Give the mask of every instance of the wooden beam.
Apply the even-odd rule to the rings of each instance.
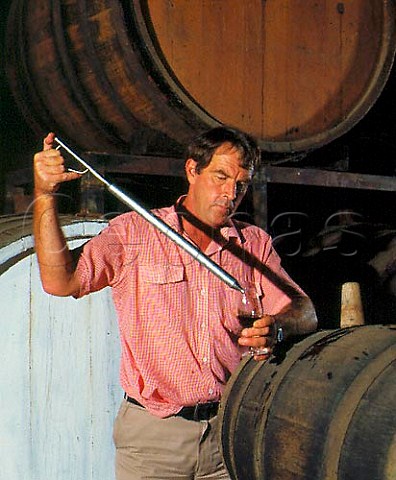
[[[382,191],[396,192],[396,177],[392,177],[376,175],[371,175],[359,173],[343,172],[303,168],[265,166],[259,181],[265,181],[269,183],[278,183],[311,186],[329,187],[358,189]]]
[[[89,152],[86,156],[92,158],[101,165],[104,173],[142,174],[147,175],[155,175],[180,177],[184,176],[184,160],[180,158],[143,155],[102,154]]]

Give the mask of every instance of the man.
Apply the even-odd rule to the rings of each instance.
[[[260,160],[259,148],[251,137],[234,129],[219,127],[198,136],[190,145],[186,156],[185,171],[189,185],[188,192],[174,206],[154,211],[156,215],[192,242],[239,281],[254,282],[266,314],[250,328],[241,328],[235,313],[241,293],[229,287],[136,213],[126,213],[111,221],[109,227],[86,244],[76,265],[66,245],[57,218],[55,193],[61,183],[79,178],[79,173],[66,171],[61,153],[53,148],[54,133],[45,138],[43,151],[35,155],[35,176],[34,233],[43,287],[49,294],[80,297],[110,285],[119,321],[122,352],[120,380],[125,393],[114,427],[114,439],[116,447],[116,472],[118,480],[153,479],[229,479],[218,450],[216,436],[218,403],[227,381],[239,362],[242,354],[250,347],[266,347],[266,354],[254,356],[256,360],[266,360],[271,353],[280,327],[286,335],[307,333],[316,329],[316,316],[310,300],[282,269],[269,237],[262,229],[231,219],[244,195]]]

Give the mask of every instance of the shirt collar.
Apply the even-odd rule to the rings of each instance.
[[[183,201],[186,195],[181,195],[177,200],[174,205],[166,210],[162,219],[171,227],[181,234],[183,233],[183,231],[180,219],[177,213],[177,207],[179,203]],[[243,243],[243,237],[239,229],[233,220],[229,219],[226,225],[223,226],[220,230],[221,235],[225,240],[224,244],[230,241],[231,238],[236,238],[241,243]]]

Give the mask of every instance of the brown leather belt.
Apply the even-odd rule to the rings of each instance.
[[[189,420],[195,421],[208,420],[216,415],[218,411],[219,406],[219,402],[209,402],[207,403],[200,403],[193,406],[185,406],[177,413],[173,416],[178,416],[183,418]],[[126,401],[133,404],[143,408],[145,407],[133,398],[125,394],[124,397]]]

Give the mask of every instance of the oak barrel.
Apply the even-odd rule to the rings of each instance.
[[[106,289],[82,299],[52,297],[42,290],[34,251],[30,216],[15,216],[0,217],[0,297],[1,301],[0,372],[0,440],[0,478],[14,480],[76,480],[89,479],[93,480],[114,479],[114,448],[112,442],[113,423],[122,395],[118,380],[119,360],[119,344],[118,329],[110,291]],[[100,231],[108,223],[101,220],[63,216],[61,222],[70,247],[78,246]]]
[[[396,325],[369,325],[315,333],[287,348],[281,350],[267,362],[243,361],[230,380],[221,403],[219,435],[220,445],[225,462],[233,480],[394,480],[396,476],[396,416],[394,411],[396,394]]]
[[[255,135],[265,151],[286,153],[314,149],[344,134],[363,118],[376,101],[388,79],[395,53],[395,2],[387,0],[351,0],[344,2],[333,0],[219,0],[213,1],[187,0],[90,0],[13,0],[9,17],[7,39],[7,73],[16,101],[29,122],[40,134],[52,129],[85,150],[126,151],[145,128],[182,143],[192,135],[212,126],[228,123]]]

